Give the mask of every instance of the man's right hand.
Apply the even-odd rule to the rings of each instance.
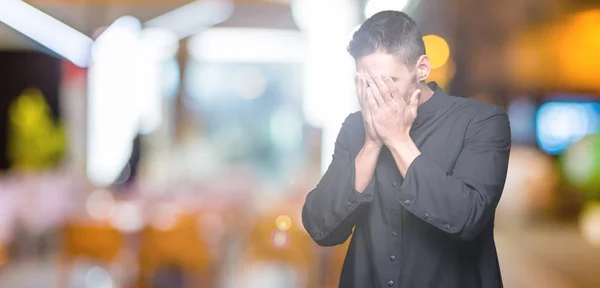
[[[367,76],[357,72],[355,79],[356,88],[356,92],[360,106],[366,133],[365,145],[374,146],[382,146],[382,142],[376,132],[373,123],[373,119],[370,106],[367,97],[367,88],[368,86],[366,77]]]

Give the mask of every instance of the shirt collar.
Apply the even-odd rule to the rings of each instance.
[[[417,112],[417,119],[415,119],[415,123],[421,123],[431,117],[431,115],[441,107],[447,95],[439,86],[436,82],[430,82],[426,85],[434,92],[431,98],[425,102],[419,105]]]

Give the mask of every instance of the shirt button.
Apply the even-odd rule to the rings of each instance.
[[[393,181],[392,185],[395,187],[396,185],[397,187],[397,181]]]
[[[445,224],[444,228],[445,227],[447,229],[451,228],[450,227],[450,225],[449,224]]]
[[[410,206],[411,202],[410,200],[406,200],[405,203],[406,206]]]
[[[423,218],[424,219],[428,219],[429,216],[428,213],[424,213]]]
[[[395,255],[391,255],[390,258],[391,261],[394,261],[396,259]]]
[[[394,237],[397,236],[397,232],[395,231],[393,231],[392,234]]]
[[[394,285],[394,281],[389,281],[388,284],[389,287],[392,287]]]

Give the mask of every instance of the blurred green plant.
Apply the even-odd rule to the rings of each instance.
[[[65,153],[65,135],[63,127],[60,123],[54,120],[50,109],[41,91],[37,89],[30,88],[23,91],[21,95],[13,102],[9,108],[8,156],[12,164],[10,170],[29,171],[33,171],[40,170],[52,167],[58,164],[62,159]]]
[[[583,201],[600,201],[600,134],[593,134],[583,138],[569,147],[562,156],[560,160],[563,174],[568,183],[576,188],[583,193]]]

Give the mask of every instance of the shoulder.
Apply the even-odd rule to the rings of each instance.
[[[350,114],[346,117],[342,126],[345,129],[349,129],[353,130],[357,128],[358,127],[363,127],[363,122],[362,113],[359,111]]]
[[[453,96],[449,96],[448,99],[452,104],[451,104],[453,112],[458,115],[462,115],[469,124],[474,124],[478,122],[483,121],[490,118],[497,118],[504,121],[508,122],[508,116],[504,108],[494,105],[482,102],[478,100],[471,98],[466,98]]]
[[[482,102],[472,98],[465,98],[450,96],[448,100],[452,102],[453,112],[458,117],[462,118],[460,122],[465,123],[467,131],[466,136],[468,138],[478,138],[482,136],[506,139],[510,139],[510,124],[508,116],[504,108],[494,105]]]
[[[365,141],[365,133],[362,114],[359,110],[347,116],[342,125],[341,131],[338,139],[338,143],[342,144],[347,150],[356,155]]]

